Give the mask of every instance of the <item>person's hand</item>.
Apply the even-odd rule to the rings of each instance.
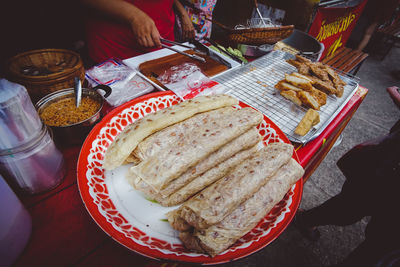
[[[195,35],[195,30],[191,20],[187,14],[186,12],[184,15],[183,13],[181,17],[182,31],[182,39],[185,41],[194,39]]]
[[[154,22],[148,15],[143,12],[138,12],[135,16],[130,22],[132,31],[138,42],[141,46],[149,48],[152,47],[156,47],[161,48],[160,36],[159,32]]]
[[[186,41],[194,39],[195,35],[195,30],[191,20],[186,10],[180,2],[179,0],[174,0],[174,5],[176,9],[178,17],[179,16],[180,17],[182,29],[182,40]]]
[[[389,87],[388,86],[387,91],[395,104],[400,108],[400,88],[399,88],[395,86],[391,86],[393,87]]]

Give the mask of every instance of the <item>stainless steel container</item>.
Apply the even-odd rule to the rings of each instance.
[[[320,58],[324,49],[324,45],[317,40],[315,38],[308,34],[299,30],[295,29],[291,35],[285,39],[280,41],[299,51],[300,54],[305,56],[309,58],[314,61],[319,61]]]
[[[101,111],[104,103],[103,97],[95,89],[101,89],[106,91],[105,98],[111,93],[111,89],[107,86],[102,85],[91,89],[86,88],[82,88],[82,98],[86,96],[91,98],[100,104],[100,106],[96,113],[87,119],[83,121],[73,124],[65,126],[49,126],[52,130],[56,144],[61,146],[74,145],[78,145],[82,144],[88,134],[94,125],[101,119],[102,115]],[[50,94],[39,100],[36,104],[36,108],[39,114],[48,106],[53,103],[61,100],[67,98],[75,97],[74,88],[69,88],[54,92]]]

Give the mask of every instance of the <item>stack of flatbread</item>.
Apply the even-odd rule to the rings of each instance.
[[[235,109],[231,106],[239,104],[235,98],[225,95],[201,96],[148,115],[126,127],[106,151],[103,166],[107,169],[112,169],[126,162],[135,162],[127,177],[128,181],[134,188],[143,192],[150,198],[156,200],[163,206],[182,205],[166,215],[172,227],[180,232],[180,238],[187,248],[213,256],[223,251],[252,229],[286,193],[289,189],[303,175],[303,170],[299,164],[292,159],[293,146],[285,143],[273,143],[259,150],[260,136],[256,127],[263,120],[263,115],[252,108]]]

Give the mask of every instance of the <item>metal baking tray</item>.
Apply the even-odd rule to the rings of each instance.
[[[304,136],[299,136],[294,133],[295,129],[307,110],[307,108],[298,106],[280,95],[278,91],[274,86],[277,82],[284,79],[284,73],[290,73],[298,71],[295,67],[286,62],[287,59],[294,58],[292,54],[281,51],[275,51],[263,56],[258,59],[238,68],[226,71],[211,78],[229,88],[229,94],[248,104],[263,113],[277,125],[287,136],[291,141],[305,144],[320,135],[321,133],[344,107],[358,88],[359,80],[357,77],[344,73],[339,72],[340,76],[347,84],[344,89],[344,94],[340,99],[335,96],[328,96],[327,103],[319,109],[320,118],[320,122],[316,125]]]

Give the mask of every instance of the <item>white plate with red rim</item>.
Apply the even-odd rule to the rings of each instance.
[[[116,108],[104,117],[92,130],[84,142],[79,156],[77,170],[78,186],[83,201],[89,213],[101,229],[122,245],[142,255],[155,259],[159,259],[207,264],[218,264],[245,257],[265,247],[281,234],[293,218],[301,200],[303,182],[302,178],[291,188],[282,201],[275,206],[268,215],[263,218],[254,229],[245,235],[227,250],[212,258],[204,254],[200,254],[189,251],[183,246],[178,237],[178,232],[172,229],[166,220],[165,213],[177,207],[164,207],[148,199],[140,192],[132,188],[125,179],[125,175],[130,166],[126,164],[111,171],[105,171],[102,166],[105,151],[115,138],[126,126],[145,115],[176,104],[183,101],[171,91],[166,91],[149,94],[130,101]],[[265,145],[274,142],[291,143],[283,132],[270,120],[264,116],[263,122],[257,127]],[[248,105],[241,102],[236,108],[248,107]],[[298,160],[294,151],[293,158]]]

